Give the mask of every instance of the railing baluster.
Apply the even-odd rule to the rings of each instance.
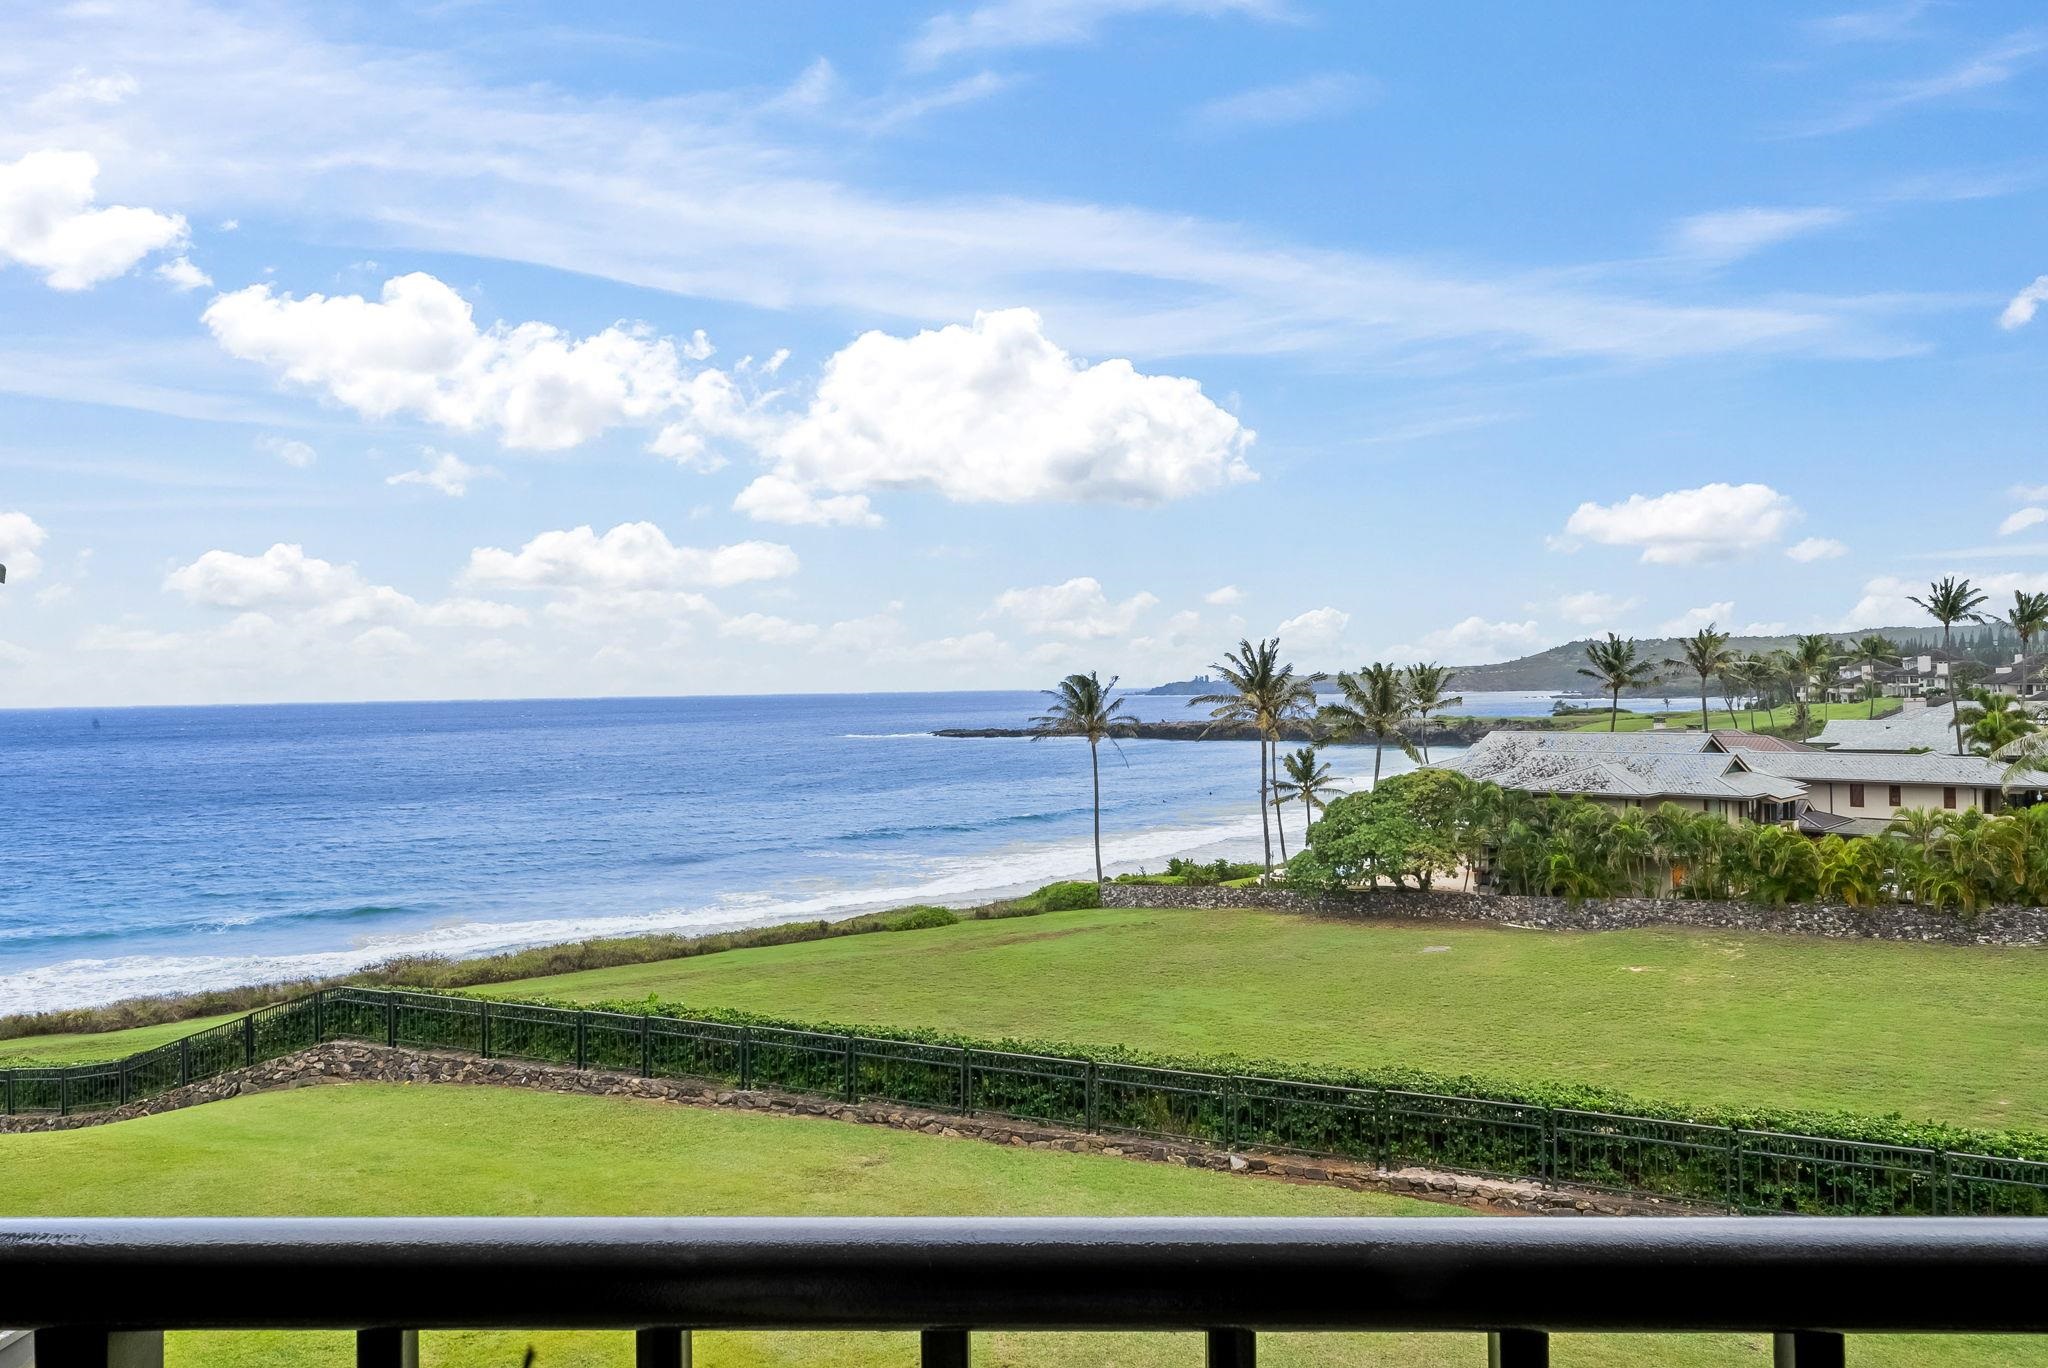
[[[61,1327],[36,1331],[33,1341],[34,1363],[40,1368],[162,1368],[164,1360],[164,1338],[162,1332],[112,1331],[98,1327]]]
[[[1256,1354],[1256,1338],[1253,1331],[1240,1329],[1211,1329],[1206,1332],[1205,1368],[1255,1368]]]
[[[418,1368],[419,1358],[418,1334],[416,1330],[380,1327],[358,1330],[356,1337],[356,1368]]]
[[[1791,1331],[1777,1333],[1774,1338],[1774,1368],[1843,1368],[1845,1360],[1844,1336],[1836,1333],[1820,1331]]]
[[[691,1332],[687,1329],[671,1328],[647,1328],[636,1331],[635,1362],[636,1368],[691,1368],[693,1356]]]
[[[1550,1360],[1548,1334],[1523,1328],[1490,1332],[1488,1336],[1488,1368],[1548,1368]]]
[[[921,1335],[921,1368],[970,1368],[970,1332],[965,1329],[925,1329]]]

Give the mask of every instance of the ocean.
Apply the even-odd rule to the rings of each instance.
[[[592,936],[647,931],[705,932],[920,902],[962,905],[1091,872],[1089,774],[1082,742],[933,738],[933,728],[1023,725],[1045,700],[1032,692],[901,694],[0,711],[0,773],[10,800],[0,831],[0,1014],[345,971],[402,953],[465,955]],[[1112,872],[1162,866],[1170,856],[1252,858],[1260,846],[1252,743],[1127,740],[1103,751],[1104,857]],[[1472,696],[1466,711],[1547,713],[1549,694]],[[1146,719],[1191,716],[1185,698],[1132,696],[1129,710]],[[1339,776],[1355,784],[1372,771],[1369,747],[1325,752]],[[1390,748],[1386,773],[1413,767]]]

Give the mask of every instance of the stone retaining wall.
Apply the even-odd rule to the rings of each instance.
[[[2048,909],[2025,907],[1986,908],[1970,917],[1903,907],[1854,908],[1837,904],[1764,904],[1666,899],[1597,899],[1573,905],[1561,898],[1440,890],[1389,889],[1321,894],[1274,888],[1200,887],[1105,883],[1101,890],[1105,908],[1261,909],[1366,919],[1475,922],[1571,931],[1596,931],[1663,926],[1965,945],[2048,946]]]
[[[315,1085],[364,1081],[412,1084],[458,1084],[502,1086],[819,1117],[1022,1148],[1096,1154],[1443,1201],[1496,1213],[1555,1215],[1721,1215],[1717,1208],[1408,1168],[1393,1171],[1347,1161],[1249,1150],[1233,1152],[1197,1143],[1082,1132],[995,1117],[931,1112],[876,1100],[852,1104],[816,1097],[739,1089],[700,1081],[648,1078],[444,1052],[330,1041],[296,1054],[196,1083],[117,1109],[77,1115],[0,1117],[0,1134],[78,1129],[167,1112],[248,1093]]]

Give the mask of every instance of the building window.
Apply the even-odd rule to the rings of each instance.
[[[1852,783],[1849,787],[1849,806],[1860,808],[1865,805],[1865,789],[1862,783]]]
[[[1955,809],[1957,805],[1957,788],[1950,786],[1943,789],[1943,805],[1945,809]]]
[[[1902,797],[1902,790],[1900,785],[1894,784],[1889,786],[1888,793],[1888,805],[1895,810],[1903,806]]]

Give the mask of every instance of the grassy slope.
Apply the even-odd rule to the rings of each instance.
[[[539,994],[589,1001],[659,995],[688,1005],[734,1007],[821,1021],[952,1028],[987,1037],[1016,1036],[1359,1065],[1386,1063],[1505,1077],[1585,1081],[1670,1100],[1846,1109],[1989,1126],[2048,1127],[2048,957],[2038,952],[1667,930],[1568,934],[1438,925],[1366,924],[1251,912],[1140,911],[1067,913],[595,971],[490,988],[504,997]]]
[[[1787,704],[1774,710],[1737,710],[1736,717],[1741,730],[1789,728],[1796,721],[1796,709]],[[1809,712],[1815,732],[1826,721],[1838,719],[1866,720],[1871,716],[1869,702],[1810,704]],[[1650,714],[1622,712],[1615,730],[1624,731],[1650,730],[1654,719]],[[1698,723],[1699,713],[1696,704],[1690,711],[1678,706],[1667,714],[1661,714],[1673,728]],[[1582,732],[1609,730],[1609,718],[1604,714],[1571,729]],[[1881,719],[1898,711],[1900,703],[1895,699],[1880,699],[1875,715]],[[1715,729],[1730,728],[1729,714],[1724,710],[1717,709],[1710,714]]]
[[[20,1065],[65,1064],[96,1061],[145,1050],[238,1018],[241,1013],[197,1018],[112,1032],[17,1037],[0,1041],[0,1067]]]
[[[1450,1209],[1395,1199],[1098,1157],[1018,1150],[828,1122],[506,1090],[358,1085],[266,1094],[111,1127],[45,1135],[0,1137],[0,1217],[77,1215],[490,1214],[836,1215],[980,1214],[1451,1215]],[[1274,1337],[1261,1350],[1270,1364],[1448,1368],[1484,1357],[1475,1336]],[[434,1368],[513,1363],[530,1342],[545,1368],[624,1368],[632,1354],[629,1336],[436,1334],[423,1338],[423,1359]],[[915,1358],[909,1336],[704,1335],[702,1359],[732,1368],[760,1365],[901,1364]],[[1162,1365],[1196,1361],[1198,1343],[1172,1336],[980,1336],[978,1358],[993,1363]],[[1662,1341],[1594,1336],[1560,1342],[1557,1361],[1594,1368],[1652,1362],[1686,1368],[1758,1360],[1769,1351],[1761,1336],[1687,1336]],[[271,1365],[300,1368],[347,1361],[348,1342],[340,1335],[173,1335],[168,1359],[174,1368]],[[1967,1368],[1996,1363],[2048,1364],[2048,1347],[2037,1341],[1874,1339],[1857,1344],[1859,1363]]]

